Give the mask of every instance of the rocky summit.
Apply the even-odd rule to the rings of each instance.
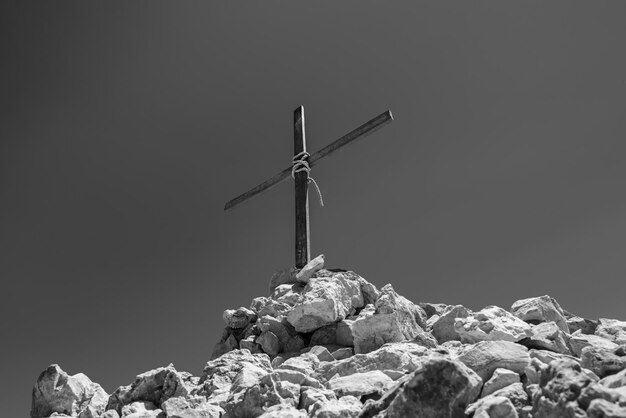
[[[107,395],[101,386],[80,373],[70,376],[56,364],[43,370],[33,388],[31,417],[128,418],[278,418],[315,417],[320,418],[485,417],[626,417],[626,322],[613,319],[589,320],[567,312],[549,295],[517,300],[508,310],[492,305],[475,312],[461,305],[412,302],[395,292],[390,283],[379,289],[352,271],[324,270],[324,257],[318,257],[302,270],[290,269],[278,272],[270,280],[270,296],[254,298],[248,306],[224,311],[225,330],[199,377],[176,369],[171,365],[142,373],[132,382]]]

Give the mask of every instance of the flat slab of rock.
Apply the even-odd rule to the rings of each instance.
[[[374,370],[368,372],[360,373],[356,373],[347,376],[331,379],[328,383],[328,387],[335,392],[337,397],[341,397],[347,395],[352,395],[357,397],[377,393],[381,394],[393,385],[394,381],[384,373],[378,370]]]
[[[590,346],[599,349],[612,350],[616,349],[618,345],[611,341],[603,337],[595,335],[588,334],[584,334],[579,331],[577,331],[571,335],[569,341],[570,346],[574,355],[580,357],[583,348]]]
[[[508,341],[515,342],[531,336],[532,332],[531,326],[527,323],[511,314],[503,309],[496,306],[489,306],[465,318],[459,318],[455,319],[454,328],[464,343],[473,343],[481,341]]]
[[[490,395],[496,391],[512,384],[520,382],[520,378],[519,374],[508,369],[501,368],[497,368],[493,373],[491,378],[483,384],[483,388],[481,393],[481,397],[484,397]]]
[[[528,349],[518,344],[506,341],[484,341],[465,348],[457,359],[476,372],[485,381],[491,378],[494,371],[498,368],[503,368],[511,370],[521,375],[530,362]]]
[[[515,316],[525,321],[533,324],[554,321],[560,329],[566,333],[570,333],[565,316],[565,313],[556,300],[548,295],[535,297],[519,300],[512,304],[511,311]]]
[[[315,273],[323,268],[325,263],[325,258],[323,254],[313,259],[306,264],[295,276],[297,281],[304,284],[308,283],[310,279]]]

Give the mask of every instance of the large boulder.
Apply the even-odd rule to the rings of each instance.
[[[478,375],[460,362],[440,357],[431,357],[412,373],[386,409],[387,417],[392,418],[400,418],[415,416],[415,411],[419,411],[421,416],[432,417],[463,417],[465,408],[478,397],[483,382]]]
[[[519,300],[513,303],[510,311],[517,317],[529,323],[536,324],[547,322],[554,321],[559,328],[566,333],[570,333],[564,311],[555,299],[547,295],[538,297],[535,297]]]
[[[498,390],[515,383],[520,383],[520,378],[519,374],[508,369],[500,368],[494,369],[494,371],[490,379],[485,382],[482,389],[481,393],[481,397],[485,397],[492,394]]]
[[[498,368],[503,368],[511,370],[521,375],[530,362],[530,359],[527,348],[518,344],[506,341],[484,341],[465,348],[458,356],[458,360],[476,372],[485,381],[489,380],[492,376],[493,372]]]
[[[424,332],[417,321],[425,322],[425,314],[421,308],[396,293],[392,286],[388,284],[381,289],[379,298],[374,305],[370,305],[362,310],[351,326],[355,353],[366,353],[374,350],[386,343],[396,342],[414,339],[419,334]]]
[[[52,364],[41,373],[34,386],[32,393],[32,403],[30,415],[33,418],[41,418],[50,416],[54,413],[65,414],[71,416],[85,415],[98,416],[104,412],[108,399],[108,395],[100,385],[91,381],[86,375],[80,373],[70,376],[56,364]]]
[[[344,274],[339,273],[328,277],[322,277],[312,278],[304,288],[301,300],[287,313],[287,319],[297,332],[306,333],[313,331],[321,327],[338,321],[355,312],[356,309],[364,306],[364,302],[360,282],[352,277]]]
[[[503,309],[496,306],[489,306],[465,318],[456,318],[454,328],[464,343],[473,343],[481,341],[498,341],[498,340],[515,342],[531,336],[532,334],[531,326]]]

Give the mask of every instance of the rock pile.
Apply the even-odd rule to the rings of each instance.
[[[83,374],[70,376],[56,365],[49,366],[39,377],[33,390],[31,417],[128,418],[190,418],[385,417],[626,417],[626,322],[609,319],[589,320],[568,313],[549,295],[516,301],[508,311],[492,305],[474,313],[464,306],[427,303],[416,304],[397,294],[389,284],[379,289],[352,271],[324,270],[322,256],[300,271],[293,269],[278,272],[270,282],[270,297],[256,297],[249,306],[225,311],[223,317],[226,327],[200,377],[178,371],[171,365],[140,374],[130,385],[122,386],[110,395]]]

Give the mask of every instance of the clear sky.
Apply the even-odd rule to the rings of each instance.
[[[299,2],[1,2],[0,114],[0,253],[3,416],[27,416],[32,385],[43,368],[54,362],[71,374],[83,372],[111,393],[118,385],[129,384],[138,373],[171,363],[198,376],[221,334],[223,309],[249,305],[252,297],[264,295],[272,272],[294,264],[293,182],[286,182],[225,214],[224,203],[289,165],[293,150],[293,109],[305,105],[308,148],[313,152],[389,108],[396,121],[318,164],[312,173],[323,191],[325,208],[311,200],[312,256],[324,253],[330,267],[352,269],[380,287],[388,283],[411,300],[463,304],[475,310],[493,304],[507,308],[517,299],[550,293],[568,310],[592,318],[625,318],[626,231],[625,156],[626,59],[624,54],[626,2],[447,2],[381,2],[363,1]]]

